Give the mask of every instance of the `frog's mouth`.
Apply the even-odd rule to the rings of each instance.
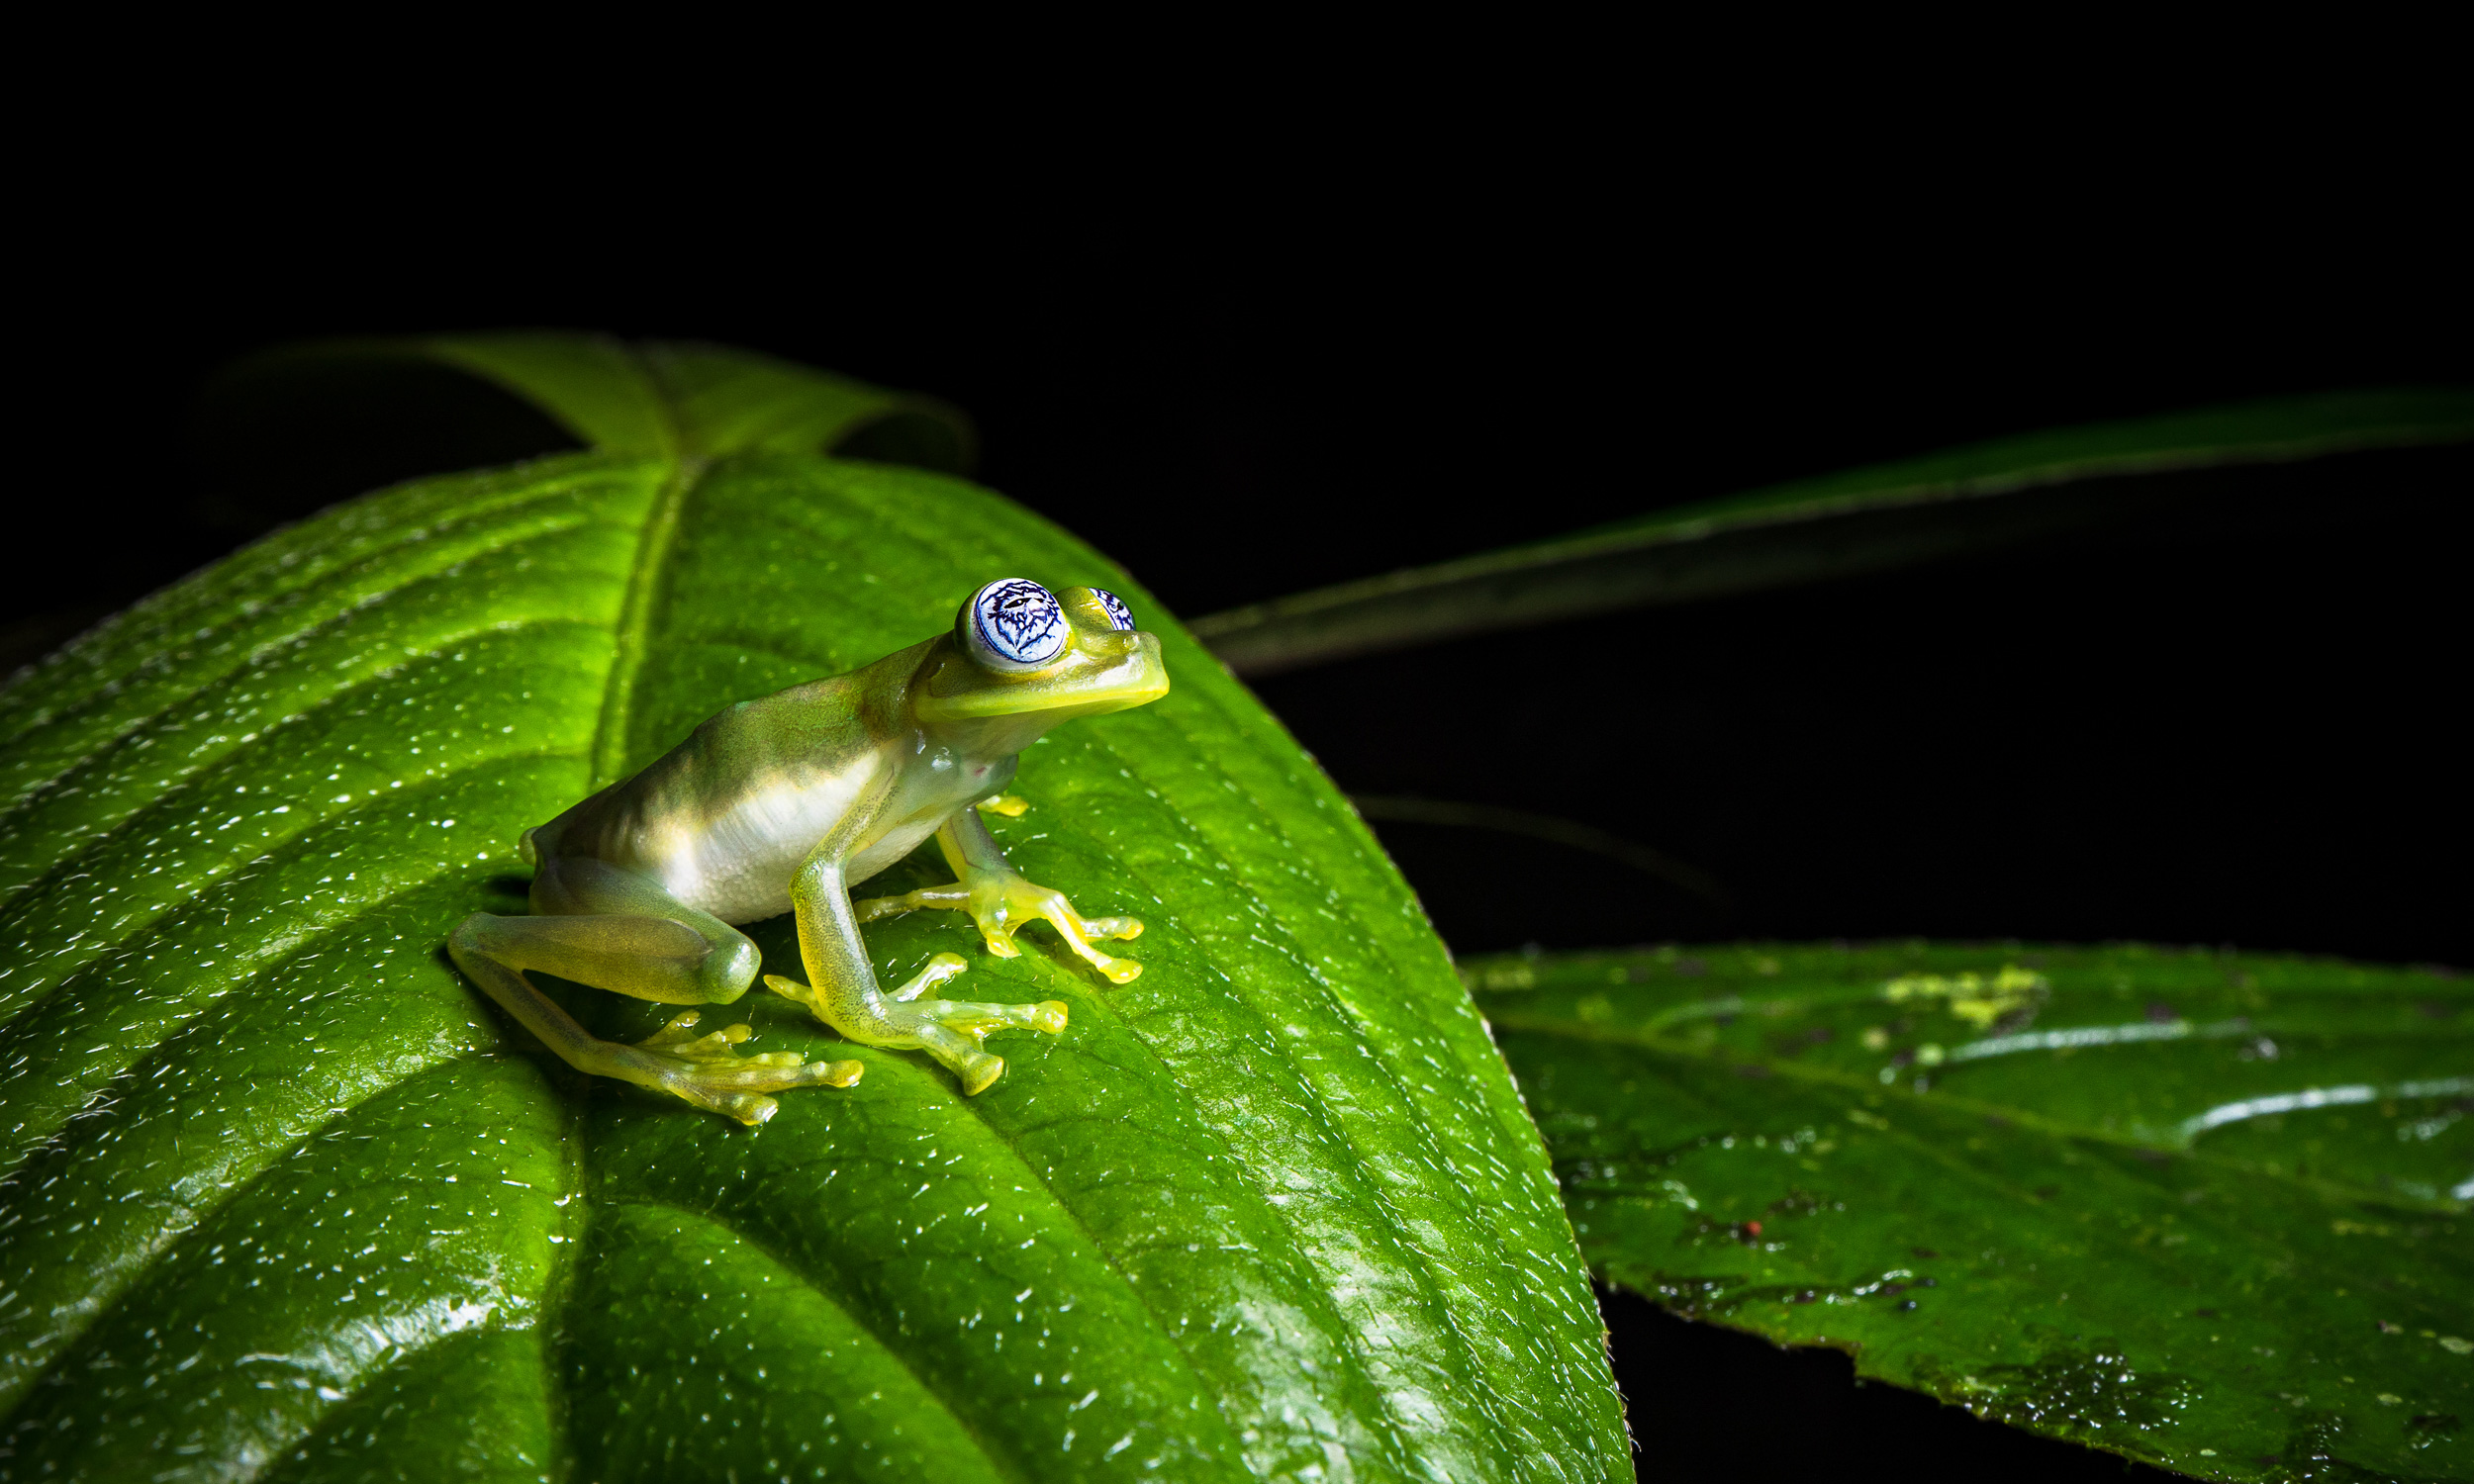
[[[1039,713],[1051,723],[1144,705],[1169,694],[1170,682],[1157,636],[1143,631],[1082,635],[1061,662],[1047,671],[989,685],[987,672],[948,648],[914,696],[914,714],[922,721],[958,721]]]

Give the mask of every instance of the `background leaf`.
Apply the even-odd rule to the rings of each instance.
[[[2454,443],[2474,438],[2474,393],[2461,389],[2409,389],[2286,398],[2172,416],[2050,430],[1788,484],[1672,510],[1563,537],[1255,603],[1195,619],[1192,630],[1240,675],[1265,676],[1349,657],[1646,603],[1673,603],[1856,574],[2095,527],[2151,524],[2173,511],[2171,493],[2124,477],[2304,459],[2341,452]]]
[[[0,1066],[12,1171],[0,1193],[0,1397],[11,1411],[1,1477],[808,1477],[863,1466],[889,1477],[1609,1477],[1627,1455],[1596,1318],[1533,1130],[1416,903],[1337,794],[1281,728],[1118,570],[1018,508],[957,480],[783,450],[824,406],[701,407],[667,381],[674,453],[592,453],[390,490],[275,535],[123,614],[0,692]],[[942,628],[973,586],[1000,571],[1118,589],[1166,642],[1177,691],[1156,706],[1064,729],[1023,760],[1028,816],[997,827],[1019,866],[1091,906],[1145,915],[1141,979],[1107,990],[1046,951],[996,962],[941,913],[870,933],[881,972],[958,948],[985,997],[1066,999],[1068,1035],[999,1043],[1011,1069],[977,1100],[911,1055],[843,1046],[785,1001],[742,1000],[759,1044],[867,1061],[858,1088],[794,1097],[758,1132],[567,1071],[500,1019],[441,960],[443,934],[475,906],[522,910],[515,837],[730,700],[860,663]],[[578,426],[623,441],[627,400],[582,352],[532,391]],[[649,1031],[658,1009],[573,989],[570,1007],[618,1036]],[[777,965],[791,950],[780,922],[756,930]]]
[[[311,342],[251,356],[224,372],[211,392],[212,404],[225,417],[241,411],[252,396],[295,400],[314,383],[392,364],[425,363],[453,369],[497,387],[547,414],[582,445],[607,452],[693,461],[734,451],[856,451],[926,467],[966,473],[973,461],[976,439],[967,417],[936,399],[902,393],[743,349],[693,343],[625,342],[610,336],[548,331],[502,331]]]
[[[2214,1478],[2464,1477],[2474,1397],[2474,1250],[2466,1239],[2474,1166],[2474,989],[2438,973],[2195,950],[1911,946],[1855,949],[1769,946],[1482,959],[1464,967],[1548,1137],[1583,1251],[1602,1275],[1690,1315],[1853,1352],[1860,1373],[1915,1387],[2001,1420]]]

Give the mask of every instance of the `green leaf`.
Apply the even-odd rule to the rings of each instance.
[[[1677,508],[1548,541],[1367,579],[1204,616],[1191,629],[1240,675],[1263,676],[1343,658],[1640,604],[1677,603],[1889,568],[2094,526],[2138,527],[2168,513],[2174,502],[2122,477],[2298,460],[2339,453],[2474,441],[2474,389],[2406,389],[2272,400],[2158,417],[2094,424],[1997,440],[1916,459],[1798,481],[1719,501]]]
[[[534,404],[588,446],[600,451],[692,462],[739,451],[832,452],[863,438],[892,436],[926,455],[901,460],[953,471],[969,469],[974,439],[968,419],[942,403],[739,349],[692,343],[624,342],[612,338],[541,330],[327,341],[281,348],[234,367],[224,380],[244,382],[283,372],[319,372],[353,363],[426,362],[453,368]]]
[[[2212,1478],[2466,1477],[2474,1459],[2474,987],[2440,973],[2199,950],[1930,946],[1864,948],[1760,946],[1475,960],[1464,969],[1550,1143],[1568,1205],[1593,1269],[1688,1315],[1854,1353],[1859,1374],[1918,1388],[1986,1416]]]
[[[862,1469],[883,1478],[1610,1478],[1629,1460],[1597,1317],[1533,1126],[1416,902],[1342,799],[1276,722],[1120,571],[1018,507],[952,478],[788,450],[823,414],[728,398],[663,381],[645,419],[577,346],[541,398],[613,445],[665,426],[672,441],[409,485],[333,510],[137,605],[0,692],[0,1121],[11,1170],[0,1193],[0,1404],[10,1411],[0,1477],[802,1479]],[[722,704],[864,662],[942,628],[976,584],[1003,572],[1118,590],[1164,640],[1176,691],[1155,706],[1069,725],[1024,757],[1017,788],[1032,811],[995,826],[1018,866],[1093,909],[1143,914],[1139,980],[1108,987],[1044,939],[1015,961],[991,959],[955,914],[921,913],[868,930],[881,974],[959,950],[983,998],[1066,1000],[1068,1032],[999,1040],[1007,1074],[975,1100],[916,1055],[843,1046],[790,1003],[759,991],[738,1005],[766,1047],[863,1060],[858,1087],[794,1092],[758,1131],[567,1069],[499,1017],[442,960],[443,935],[473,908],[523,911],[518,832],[653,756]],[[568,985],[565,1002],[609,1035],[645,1035],[665,1010]],[[796,961],[786,922],[752,929],[773,962]],[[911,862],[888,874],[893,890],[937,874]]]

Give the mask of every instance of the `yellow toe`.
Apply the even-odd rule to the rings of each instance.
[[[970,1074],[965,1079],[963,1087],[966,1096],[976,1095],[995,1083],[1002,1074],[1005,1064],[1001,1058],[989,1056],[973,1065]]]

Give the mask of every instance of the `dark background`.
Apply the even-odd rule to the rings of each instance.
[[[201,402],[216,368],[258,347],[309,336],[541,325],[738,343],[948,400],[978,422],[981,478],[1094,540],[1183,616],[1804,475],[2022,430],[2276,393],[2474,379],[2465,275],[2444,228],[2395,217],[2306,238],[2290,203],[2218,220],[2194,206],[2175,234],[1925,218],[1888,234],[1823,223],[1674,231],[1616,210],[1520,233],[1250,232],[1201,216],[1058,233],[992,220],[963,247],[850,250],[877,221],[753,217],[735,233],[600,235],[495,219],[443,227],[305,218],[203,253],[104,244],[63,254],[19,327],[25,357],[0,645],[11,665],[276,523],[388,480],[545,451],[556,432],[493,395],[443,380],[371,399],[348,387],[283,415]],[[2224,480],[2196,524],[1678,608],[1628,613],[1293,673],[1259,690],[1348,790],[1508,806],[1591,824],[1693,864],[1725,884],[1724,907],[1599,857],[1518,837],[1423,824],[1380,827],[1456,951],[1741,937],[2139,938],[2468,965],[2464,454],[2366,455]],[[1765,1477],[1895,1456],[1914,1477],[2114,1478],[2118,1461],[1988,1426],[1915,1396],[1852,1383],[1849,1363],[1676,1321],[1620,1295],[1606,1302],[1634,1424],[1669,1477]]]

